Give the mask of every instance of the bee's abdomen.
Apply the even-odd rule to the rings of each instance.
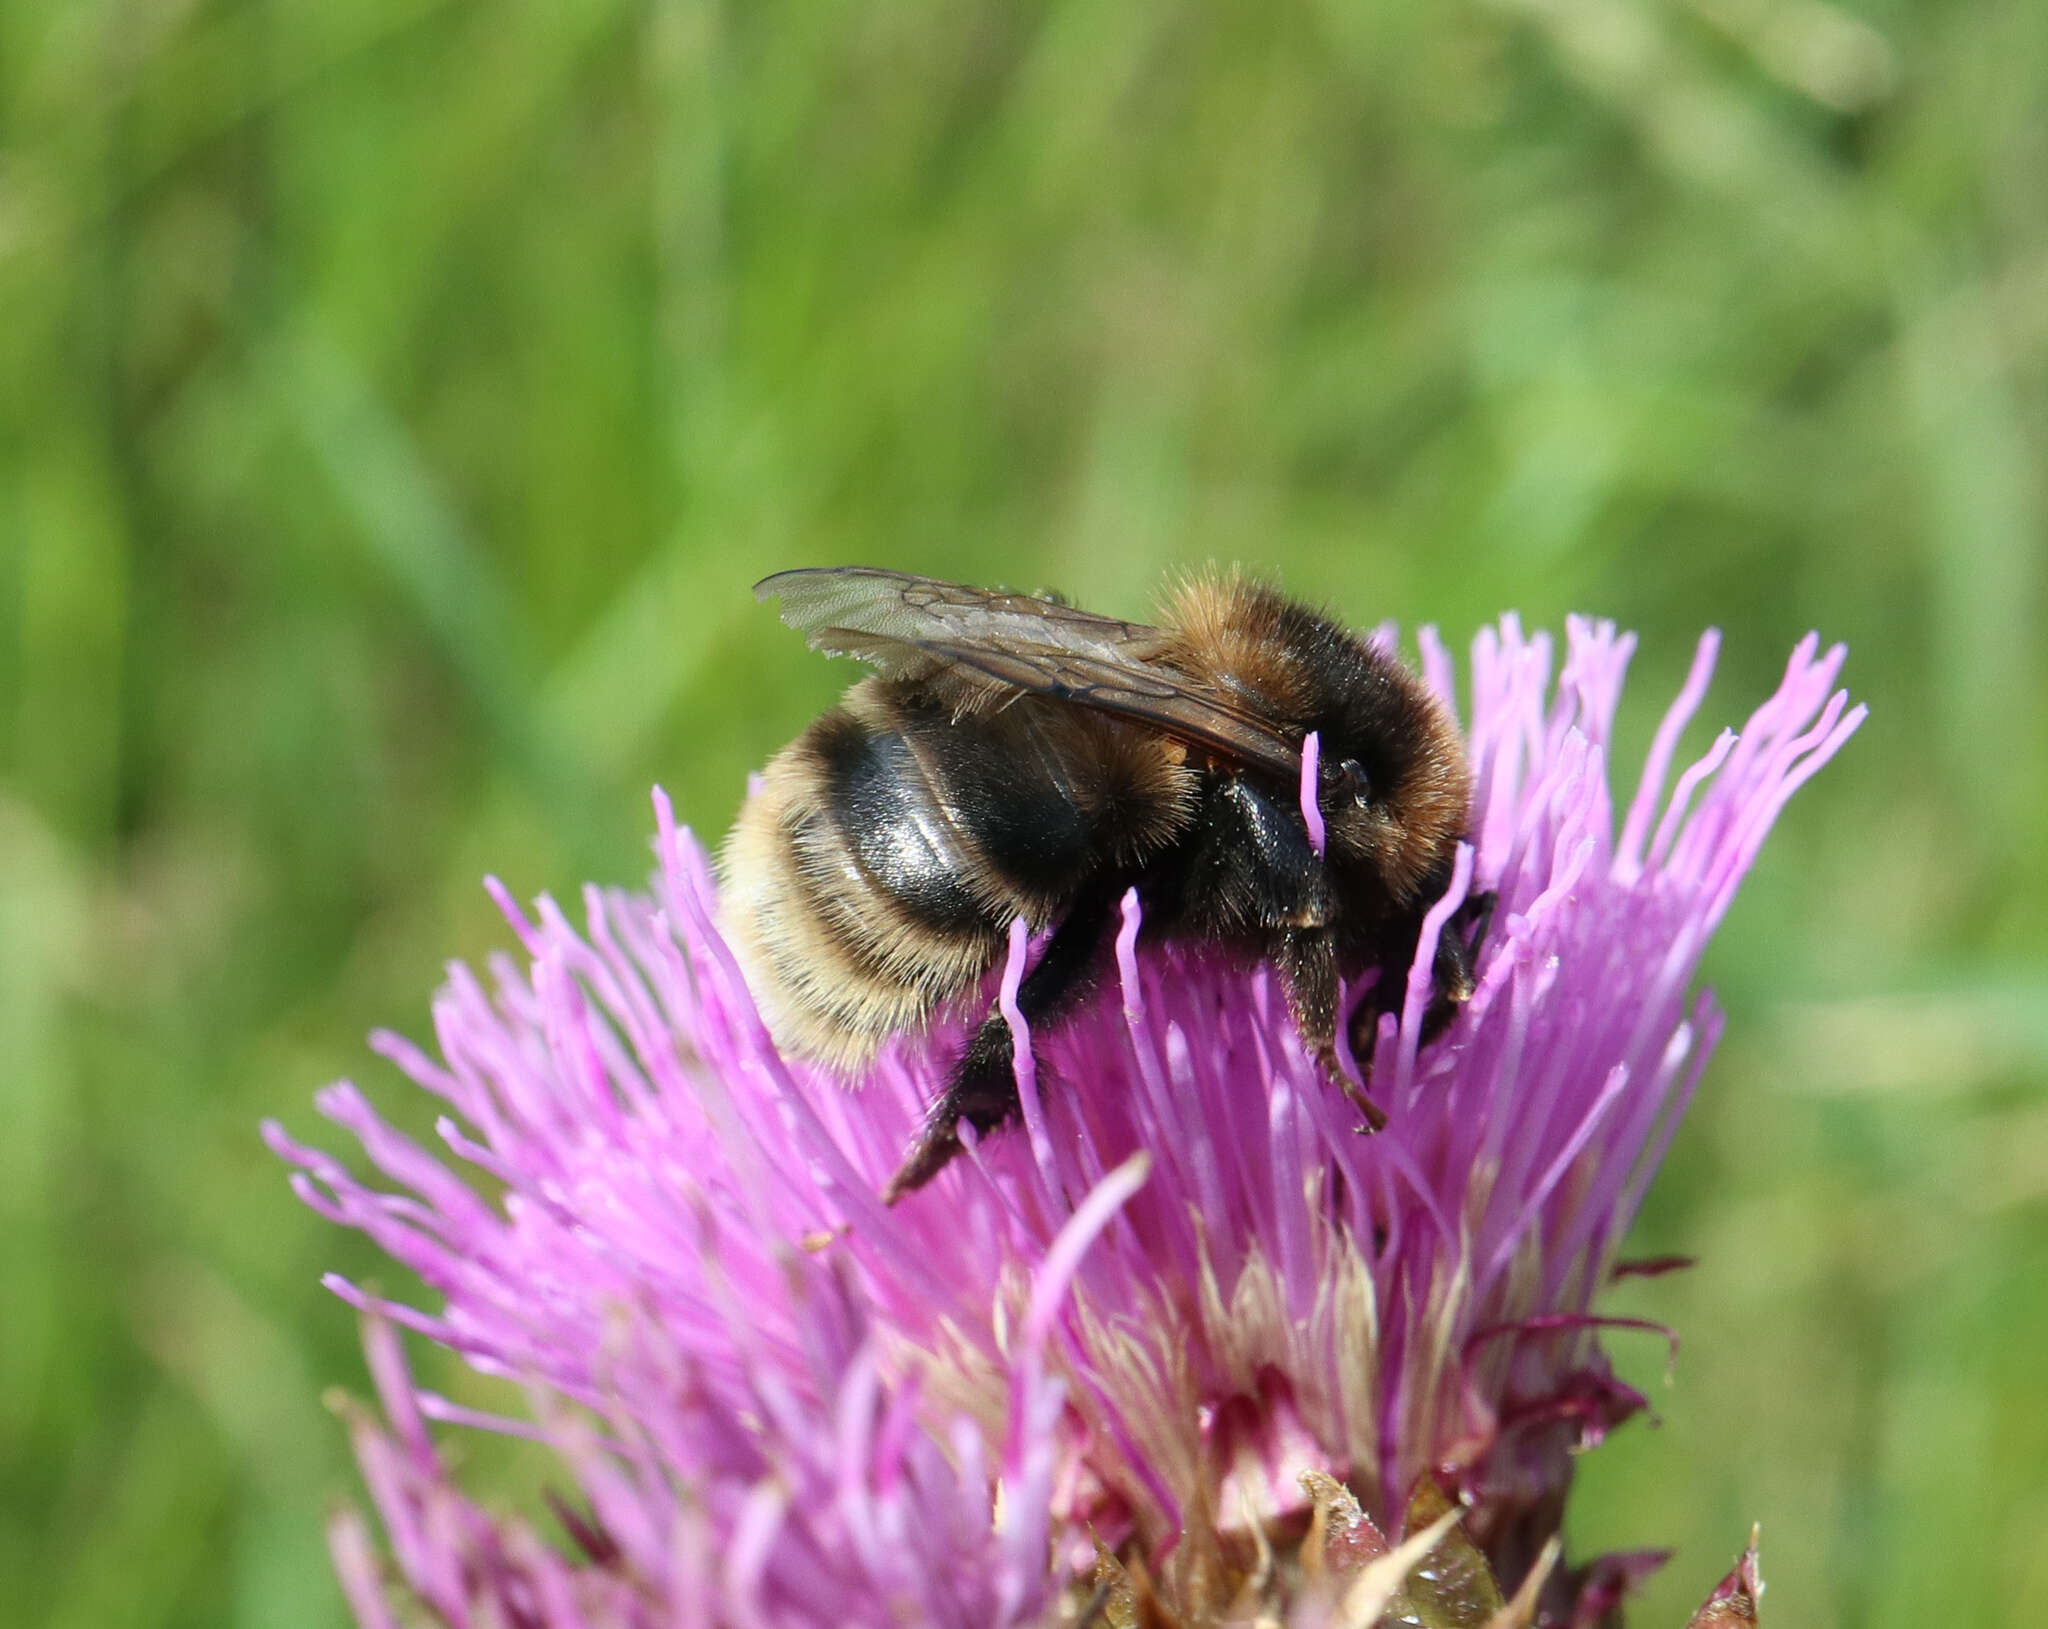
[[[875,896],[906,921],[943,935],[969,932],[987,924],[967,877],[971,863],[957,809],[929,779],[903,732],[872,729],[841,710],[820,721],[809,742],[820,769],[818,811],[792,848],[807,874],[819,873],[818,902],[839,892],[838,874],[849,860],[859,875],[861,894]]]
[[[887,1034],[921,1024],[938,1003],[972,985],[1000,954],[1011,920],[1022,915],[1036,928],[1056,915],[1097,865],[1101,799],[1083,761],[1063,749],[1061,726],[1026,707],[961,720],[909,687],[869,680],[771,762],[725,848],[726,925],[764,1019],[783,1048],[847,1067],[862,1063]]]

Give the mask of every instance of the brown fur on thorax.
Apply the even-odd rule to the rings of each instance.
[[[1250,702],[1275,719],[1293,719],[1304,713],[1313,702],[1305,677],[1282,639],[1283,618],[1291,603],[1274,587],[1235,569],[1212,569],[1186,577],[1169,591],[1162,622],[1176,636],[1170,660],[1241,704]]]

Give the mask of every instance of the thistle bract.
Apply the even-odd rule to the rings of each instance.
[[[1020,924],[991,992],[1016,1030],[1023,1127],[991,1137],[896,1207],[877,1198],[976,1012],[889,1050],[860,1091],[777,1055],[725,946],[707,857],[658,800],[658,866],[650,895],[588,890],[580,929],[545,898],[531,915],[497,892],[525,955],[495,960],[487,982],[458,966],[436,1005],[436,1053],[384,1035],[378,1048],[447,1106],[437,1152],[400,1137],[349,1084],[322,1093],[321,1110],[360,1140],[377,1182],[269,1128],[306,1201],[420,1274],[426,1307],[333,1286],[367,1314],[383,1418],[357,1417],[358,1452],[388,1541],[385,1561],[357,1516],[336,1523],[336,1560],[360,1620],[382,1625],[402,1592],[454,1624],[1038,1624],[1091,1598],[1105,1620],[1341,1622],[1343,1569],[1378,1555],[1426,1499],[1461,1499],[1464,1532],[1506,1592],[1525,1581],[1560,1524],[1572,1457],[1642,1405],[1602,1356],[1596,1296],[1713,1049],[1720,1015],[1691,985],[1699,956],[1784,802],[1862,720],[1833,687],[1843,654],[1801,643],[1775,696],[1672,781],[1679,736],[1703,698],[1716,646],[1709,635],[1624,807],[1610,799],[1607,743],[1632,639],[1575,619],[1553,683],[1551,642],[1507,620],[1474,642],[1467,732],[1476,784],[1472,837],[1427,924],[1399,1011],[1383,1017],[1365,1084],[1390,1121],[1376,1136],[1299,1047],[1274,978],[1212,949],[1150,945],[1133,896],[1094,998],[1048,1034],[1027,1037],[1013,998],[1031,951]],[[481,1511],[451,1484],[428,1420],[538,1434],[560,1454],[559,1538]],[[1437,934],[1473,891],[1498,894],[1473,998],[1441,1040],[1416,1044]],[[395,1331],[411,1329],[528,1388],[529,1420],[479,1420],[410,1381]],[[1551,1574],[1543,1598],[1559,1623],[1614,1596],[1642,1559]],[[1424,674],[1449,697],[1451,660],[1425,632]]]

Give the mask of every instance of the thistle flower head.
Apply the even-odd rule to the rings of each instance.
[[[1464,1500],[1463,1532],[1503,1587],[1542,1587],[1556,1622],[1615,1593],[1636,1562],[1540,1576],[1578,1451],[1643,1405],[1604,1359],[1595,1299],[1719,1034],[1718,1010],[1690,987],[1700,954],[1783,803],[1861,721],[1833,686],[1843,653],[1801,644],[1776,695],[1666,788],[1680,733],[1702,699],[1715,649],[1710,635],[1624,809],[1611,804],[1606,751],[1631,639],[1574,620],[1554,685],[1550,642],[1506,620],[1474,644],[1468,738],[1476,783],[1472,836],[1427,923],[1400,1009],[1382,1019],[1367,1086],[1390,1123],[1373,1137],[1300,1047],[1270,974],[1201,948],[1147,946],[1132,898],[1096,998],[1048,1034],[1028,1037],[1013,998],[1031,950],[1020,924],[993,993],[1016,1031],[1023,1128],[988,1140],[894,1208],[878,1199],[960,1036],[890,1049],[859,1093],[776,1053],[721,936],[706,857],[657,799],[659,864],[650,896],[588,890],[580,931],[547,899],[530,917],[499,891],[525,958],[497,960],[488,985],[458,967],[436,1006],[438,1056],[386,1035],[378,1048],[447,1106],[440,1153],[407,1141],[345,1083],[322,1094],[322,1111],[356,1136],[387,1189],[269,1128],[309,1204],[370,1236],[428,1286],[425,1309],[334,1286],[367,1314],[386,1424],[358,1420],[358,1450],[403,1584],[446,1620],[579,1624],[1040,1623],[1090,1597],[1109,1622],[1357,1622],[1344,1591],[1445,1493]],[[453,1488],[426,1420],[537,1433],[562,1456],[568,1549],[480,1511]],[[408,1380],[391,1331],[402,1326],[530,1389],[530,1421],[480,1421]],[[1442,1040],[1417,1044],[1437,933],[1476,889],[1499,896],[1474,995]],[[389,1621],[366,1530],[345,1518],[336,1555],[361,1620]],[[1425,634],[1425,675],[1449,698],[1449,655]]]

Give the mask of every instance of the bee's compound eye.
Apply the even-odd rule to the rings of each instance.
[[[1360,761],[1354,758],[1347,758],[1339,762],[1324,761],[1320,769],[1321,797],[1326,804],[1338,805],[1350,800],[1362,808],[1371,802],[1372,787],[1369,775]]]

